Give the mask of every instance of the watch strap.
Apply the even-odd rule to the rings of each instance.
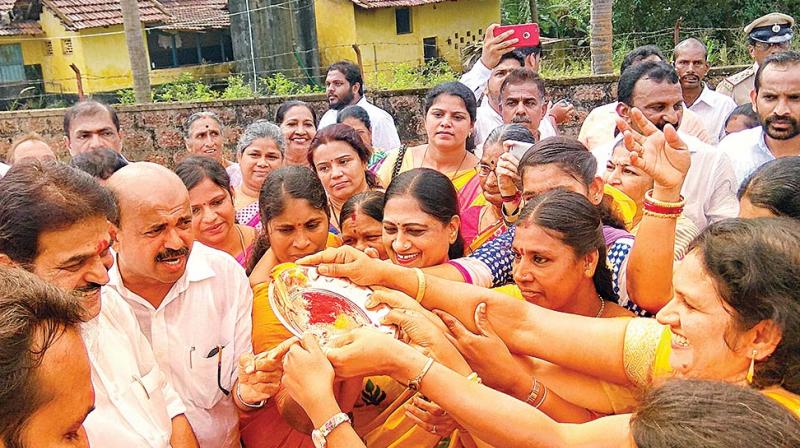
[[[332,431],[340,425],[346,422],[351,422],[350,418],[346,413],[341,412],[336,414],[329,419],[318,429],[321,435],[326,438]]]

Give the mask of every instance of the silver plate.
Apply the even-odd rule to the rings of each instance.
[[[315,267],[291,265],[279,265],[273,272],[273,280],[268,288],[269,303],[278,320],[294,335],[300,337],[307,331],[317,335],[324,344],[333,338],[357,327],[373,327],[394,336],[396,332],[394,326],[384,326],[379,323],[389,310],[386,306],[372,311],[366,308],[365,303],[372,293],[371,289],[356,285],[346,280],[319,275]]]

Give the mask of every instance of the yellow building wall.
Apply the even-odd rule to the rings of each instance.
[[[60,93],[77,94],[78,90],[75,75],[69,64],[75,63],[83,72],[85,68],[78,33],[67,31],[57,17],[46,6],[40,15],[39,23],[43,31],[42,42],[43,48],[42,69],[45,91],[49,93]],[[63,54],[62,39],[70,39],[72,43],[72,54]],[[48,41],[52,47],[52,54],[46,54],[46,47]]]
[[[362,49],[364,68],[365,72],[390,70],[392,64],[403,63],[418,65],[424,62],[423,43],[424,38],[436,37],[439,56],[444,59],[457,71],[461,72],[461,49],[468,43],[481,41],[483,32],[489,24],[500,21],[500,0],[459,0],[419,6],[411,8],[411,33],[397,35],[394,8],[366,9],[355,7],[355,18],[358,44]]]
[[[82,70],[85,93],[107,92],[131,87],[133,83],[129,58],[123,25],[116,25],[105,28],[92,28],[79,31],[81,47],[86,66]]]
[[[16,44],[20,44],[22,53],[23,61],[24,65],[29,65],[42,64],[45,50],[44,42],[39,40],[39,37],[35,36],[0,36],[0,45]]]
[[[321,72],[330,64],[345,59],[353,61],[357,60],[356,54],[351,45],[356,43],[356,25],[354,13],[354,6],[351,0],[318,0],[314,2],[316,26],[320,58]]]

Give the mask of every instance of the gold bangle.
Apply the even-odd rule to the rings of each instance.
[[[408,388],[415,392],[419,391],[421,387],[421,383],[423,379],[428,372],[431,368],[434,363],[434,359],[432,357],[428,357],[426,363],[420,373],[414,378],[410,380],[408,384]]]
[[[654,212],[646,209],[644,210],[643,211],[643,215],[657,218],[670,219],[675,219],[679,218],[682,214],[670,214]]]
[[[418,288],[415,300],[419,303],[423,300],[426,290],[426,280],[425,276],[423,272],[420,268],[413,268],[416,274],[418,281]]]
[[[681,208],[685,206],[686,202],[685,198],[681,195],[678,202],[671,202],[661,201],[653,198],[653,189],[650,189],[645,193],[644,200],[652,204],[660,207],[673,208]]]

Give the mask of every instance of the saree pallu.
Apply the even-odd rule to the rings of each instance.
[[[487,202],[483,196],[477,169],[473,168],[462,172],[452,177],[453,184],[458,194],[459,212],[461,223],[460,231],[465,243],[465,248],[469,248],[478,236],[480,223],[480,215],[481,211]]]

